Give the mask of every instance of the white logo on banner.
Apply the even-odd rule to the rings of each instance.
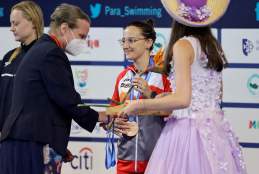
[[[67,149],[69,149],[74,156],[74,160],[72,162],[68,163],[63,163],[62,166],[62,174],[75,174],[73,173],[80,174],[99,174],[103,173],[108,174],[112,174],[116,173],[116,166],[112,167],[108,170],[106,169],[105,164],[105,148],[106,142],[90,142],[70,141],[68,145]],[[117,146],[116,142],[114,146]]]
[[[222,29],[222,46],[225,53],[227,59],[229,63],[259,63],[259,37],[258,32],[259,34],[259,29]]]
[[[124,67],[122,66],[90,66],[72,65],[71,67],[73,72],[74,78],[74,84],[76,91],[80,94],[82,99],[103,99],[107,100],[108,97],[111,98],[113,94],[114,88],[115,83],[118,76],[124,69]]]
[[[249,69],[233,68],[229,68],[224,70],[223,71],[223,102],[238,103],[258,103],[259,89],[258,90],[259,82],[259,69]]]

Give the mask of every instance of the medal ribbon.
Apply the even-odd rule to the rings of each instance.
[[[134,90],[133,88],[130,92],[129,96],[129,100],[134,100]],[[149,71],[145,78],[146,81],[148,82],[151,76],[152,72]],[[149,67],[153,67],[153,60],[151,56],[149,62]],[[136,98],[137,101],[140,97],[141,95],[141,93],[140,92],[139,92]],[[128,121],[133,122],[134,121],[134,117],[132,117],[128,119],[130,120]],[[135,76],[134,74],[131,78],[131,85],[132,87],[132,82]]]
[[[108,168],[115,166],[116,162],[115,154],[114,139],[114,123],[115,119],[114,118],[111,124],[113,125],[113,131],[111,132],[109,128],[110,116],[111,115],[108,115],[108,119],[107,132],[107,138],[105,150],[106,150],[106,154],[105,163],[106,169],[110,169]],[[114,117],[116,117],[115,115]]]

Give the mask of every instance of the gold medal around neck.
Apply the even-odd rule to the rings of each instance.
[[[127,122],[129,125],[130,129],[124,129],[125,132],[127,132],[127,136],[134,136],[138,133],[139,129],[139,128],[138,124],[134,121],[133,122],[127,121]]]

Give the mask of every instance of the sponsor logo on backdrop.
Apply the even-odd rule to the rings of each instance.
[[[249,124],[249,129],[259,129],[259,120],[258,122],[256,121],[250,121]]]
[[[71,128],[71,134],[76,135],[76,134],[80,134],[84,129],[76,123],[77,122],[72,121]],[[94,132],[99,133],[100,131],[100,127],[97,125],[96,124],[94,131]]]
[[[157,33],[156,36],[156,40],[154,44],[154,49],[153,49],[155,53],[153,54],[156,54],[159,50],[160,47],[163,47],[161,48],[166,49],[167,43],[166,39],[164,35],[160,33]]]
[[[159,18],[163,17],[162,16],[162,8],[154,8],[151,6],[148,8],[144,8],[136,7],[138,6],[132,7],[126,6],[122,9],[115,7],[105,6],[105,15],[114,16],[126,17],[129,16],[155,16]]]
[[[254,74],[248,79],[247,83],[247,87],[250,93],[253,97],[259,97],[259,76],[258,74]]]
[[[251,52],[255,51],[253,50],[259,51],[259,40],[256,40],[255,44],[251,41],[247,39],[243,39],[243,45],[242,43],[243,47],[243,52],[245,56],[248,56]]]
[[[99,15],[101,11],[101,4],[97,3],[96,3],[94,7],[91,3],[90,5],[90,9],[92,16],[91,14],[91,18],[97,18]]]
[[[90,36],[89,34],[86,41],[89,48],[93,49],[99,47],[99,40],[94,40],[90,38]]]
[[[81,97],[83,97],[87,96],[87,91],[88,93],[89,88],[87,88],[88,71],[86,68],[75,68],[73,73],[74,73],[75,84],[75,88],[78,93],[79,93]]]
[[[249,53],[251,53],[254,47],[251,41],[247,39],[243,39],[243,51],[244,55],[248,56]]]
[[[2,7],[0,7],[0,17],[3,17],[4,15],[4,8]]]
[[[75,170],[93,170],[93,152],[90,148],[86,147],[80,150],[78,154],[74,154],[74,159],[75,160],[71,161],[71,167]]]
[[[71,134],[80,134],[82,132],[83,128],[76,123],[77,122],[72,121],[71,128]]]
[[[117,7],[106,6],[104,7],[105,15],[108,16],[117,16],[121,17],[134,16],[156,16],[157,18],[161,18],[162,16],[162,8],[155,8],[151,6],[149,7],[143,8],[135,6],[133,7],[126,6],[123,8],[122,9]],[[91,3],[90,7],[91,15],[92,13],[91,18],[97,18],[99,15],[101,11],[101,4],[97,3],[96,3],[94,7]]]
[[[87,83],[88,74],[88,70],[86,69],[82,71],[78,71],[76,68],[76,73],[77,85],[80,87],[85,87]]]
[[[256,20],[259,21],[259,2],[257,2],[255,10],[256,14]]]

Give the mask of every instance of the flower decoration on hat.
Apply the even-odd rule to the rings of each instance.
[[[197,8],[193,6],[194,7],[185,6],[185,5],[183,2],[178,9],[178,15],[185,19],[190,21],[199,23],[204,22],[210,17],[211,17],[212,13],[209,7],[205,5],[206,6],[200,7],[198,10]]]
[[[229,5],[230,1],[231,0],[161,0],[162,3],[165,8],[165,9],[169,14],[171,16],[177,21],[182,24],[191,27],[204,27],[209,26],[218,21],[225,13]]]

